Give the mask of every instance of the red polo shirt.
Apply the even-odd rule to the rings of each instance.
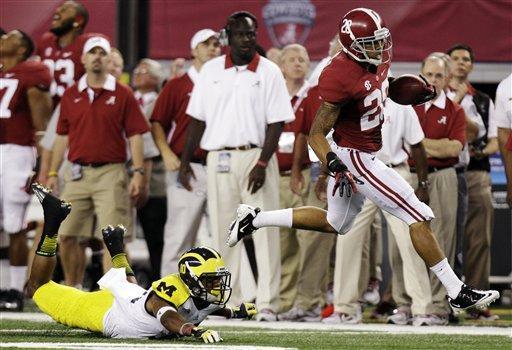
[[[461,106],[447,98],[444,93],[426,110],[426,105],[415,106],[414,108],[417,114],[426,138],[433,139],[440,139],[447,138],[451,140],[458,140],[463,146],[465,143],[466,117],[464,111]],[[444,158],[442,159],[429,157],[427,160],[429,166],[438,167],[446,167],[454,165],[458,163],[458,157]],[[414,161],[410,160],[411,166],[414,166]]]
[[[60,135],[68,135],[69,145],[68,159],[72,162],[87,163],[122,163],[126,161],[126,143],[125,139],[137,134],[142,134],[149,131],[149,127],[130,88],[115,81],[113,76],[109,74],[103,88],[94,90],[88,87],[85,74],[78,83],[65,91],[61,101],[61,110],[56,132]]]
[[[280,172],[281,171],[287,171],[291,170],[293,163],[293,147],[291,152],[281,152],[285,148],[289,148],[288,143],[294,141],[295,137],[299,133],[303,123],[304,105],[307,95],[310,86],[306,82],[299,90],[296,95],[291,98],[291,102],[295,115],[295,120],[289,123],[285,123],[283,129],[279,142],[279,146],[276,153]],[[309,159],[308,158],[304,165],[310,164]],[[283,143],[286,144],[283,148]]]
[[[184,150],[186,135],[186,131],[190,121],[190,117],[186,115],[186,111],[195,80],[199,74],[195,68],[191,67],[186,74],[180,77],[172,79],[166,83],[159,96],[154,107],[150,120],[152,122],[157,122],[161,124],[168,138],[170,148],[179,158]],[[193,156],[198,160],[204,160],[206,156],[206,152],[198,148]]]

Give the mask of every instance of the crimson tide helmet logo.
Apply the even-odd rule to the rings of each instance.
[[[304,44],[310,32],[316,17],[316,7],[308,0],[293,1],[271,0],[263,8],[262,15],[273,46],[280,48],[289,44],[295,43]]]

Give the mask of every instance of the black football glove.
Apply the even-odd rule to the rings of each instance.
[[[337,190],[339,189],[340,196],[341,198],[344,194],[348,197],[351,197],[352,193],[356,193],[358,192],[356,184],[363,185],[364,182],[356,178],[341,161],[337,155],[333,152],[329,152],[326,156],[327,160],[327,168],[332,174],[335,179],[335,183],[333,188],[332,195],[333,197],[335,195]]]
[[[243,303],[239,305],[241,306],[231,308],[232,312],[232,318],[250,319],[255,315],[256,315],[258,311],[253,303]]]

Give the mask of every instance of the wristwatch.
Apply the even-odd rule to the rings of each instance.
[[[428,188],[430,184],[431,183],[427,180],[423,180],[425,181],[419,181],[418,185],[420,185],[418,186],[425,189],[429,189]]]
[[[145,171],[143,167],[138,167],[140,168],[134,168],[132,169],[132,173],[140,173],[142,175],[146,174],[145,173]]]

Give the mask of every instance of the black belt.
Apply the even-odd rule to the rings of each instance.
[[[233,147],[225,147],[219,150],[222,151],[227,150],[225,151],[239,150],[244,151],[256,148],[258,148],[258,146],[253,144],[250,144],[241,146]]]
[[[195,158],[191,160],[190,163],[194,163],[203,165],[204,167],[206,164],[206,159]]]
[[[73,163],[78,164],[84,167],[89,167],[96,168],[101,167],[106,165],[115,164],[121,164],[119,163],[107,162],[89,163],[79,162],[75,162]]]
[[[438,167],[428,166],[427,171],[429,173],[433,173],[442,170],[452,168],[452,166],[440,167]],[[416,168],[412,167],[410,169],[411,173],[417,173]]]

